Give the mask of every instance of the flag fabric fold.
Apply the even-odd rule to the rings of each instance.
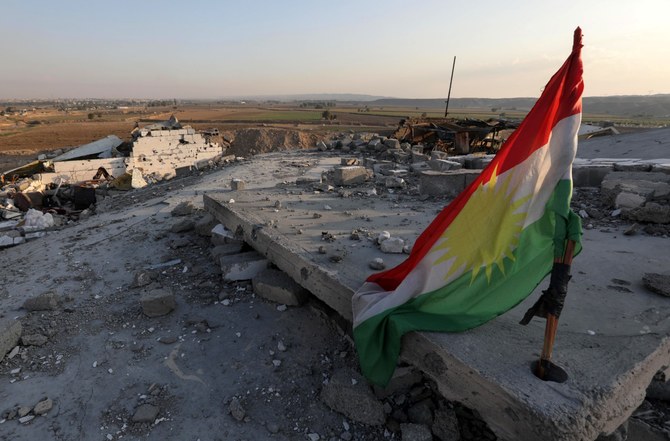
[[[430,331],[459,332],[478,326],[509,310],[527,297],[550,271],[555,257],[562,256],[567,238],[577,241],[576,253],[580,250],[581,229],[577,218],[569,207],[572,191],[571,167],[577,150],[577,134],[581,121],[581,98],[583,90],[581,51],[581,30],[576,28],[572,53],[546,85],[539,99],[521,124],[475,181],[441,211],[417,239],[408,258],[396,267],[370,276],[352,298],[354,337],[363,374],[373,383],[384,386],[393,374],[399,353],[401,336],[410,331]]]

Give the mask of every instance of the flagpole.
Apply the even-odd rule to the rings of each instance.
[[[547,313],[543,348],[535,373],[537,377],[544,381],[552,380],[552,377],[563,377],[567,380],[567,374],[559,367],[551,362],[552,353],[558,326],[558,317],[552,313]],[[575,245],[575,241],[571,240],[567,240],[566,246],[562,258],[555,260],[555,263],[561,263],[569,267],[572,262]],[[553,375],[549,372],[553,370]]]
[[[448,114],[448,110],[450,97],[451,89],[452,89],[453,77],[455,68],[456,56],[454,56],[451,75],[449,88],[448,92],[448,96],[446,102],[445,114],[444,117],[446,118]]]

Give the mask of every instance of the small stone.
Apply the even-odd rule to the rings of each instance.
[[[413,405],[407,411],[410,422],[414,423],[428,426],[432,425],[433,419],[432,407],[433,407],[432,403],[430,399],[424,399]]]
[[[11,375],[16,375],[20,373],[21,369],[22,368],[14,368],[16,369],[12,369],[10,372]]]
[[[157,277],[156,273],[149,271],[140,271],[135,273],[133,281],[133,287],[143,287],[148,285],[152,283]]]
[[[170,230],[172,233],[176,233],[187,232],[195,229],[195,222],[189,219],[184,219],[179,221],[178,221],[171,226]]]
[[[282,341],[279,341],[277,345],[277,349],[281,352],[285,352],[287,349],[285,345]]]
[[[176,342],[177,341],[177,337],[175,336],[166,336],[164,337],[160,337],[158,340],[159,342],[167,345],[168,344],[172,344]]]
[[[18,419],[19,423],[24,424],[28,423],[29,422],[35,418],[35,416],[33,415],[27,415]]]
[[[51,399],[47,398],[47,399],[41,401],[36,404],[33,410],[34,414],[37,415],[42,415],[46,413],[50,410],[51,410],[53,406],[53,402]]]
[[[21,406],[18,410],[18,417],[21,418],[29,414],[32,409],[29,407],[25,406]]]
[[[280,429],[278,424],[272,422],[268,422],[266,425],[267,430],[271,433],[273,434],[277,434],[278,433]]]
[[[159,413],[159,408],[153,405],[149,404],[141,404],[136,410],[132,417],[132,422],[139,423],[153,423],[157,417]]]
[[[418,424],[400,424],[402,437],[402,441],[432,441],[433,437],[431,431],[427,426]]]
[[[381,270],[385,269],[385,264],[383,259],[381,258],[375,258],[369,262],[369,267],[374,270]]]
[[[246,413],[241,403],[237,397],[234,397],[231,401],[229,405],[229,411],[232,417],[238,421],[243,421],[246,415]]]
[[[285,305],[279,305],[276,307],[277,311],[282,312],[286,311],[287,310],[287,306]]]
[[[39,334],[34,334],[30,335],[26,335],[21,337],[21,342],[23,346],[42,346],[47,343],[48,340],[46,336]]]
[[[192,203],[189,201],[184,201],[175,206],[175,207],[171,212],[172,217],[173,216],[185,216],[189,215],[194,212],[194,207]]]
[[[391,238],[391,234],[387,231],[384,231],[380,233],[377,238],[377,243],[380,244],[385,241]]]
[[[645,273],[643,277],[643,283],[646,288],[655,293],[663,296],[670,297],[670,275],[666,275],[655,273]]]
[[[56,293],[50,291],[42,294],[36,297],[26,300],[23,305],[23,308],[29,311],[36,311],[57,310],[59,302],[59,298]]]
[[[176,304],[174,295],[170,290],[159,288],[147,292],[143,292],[141,296],[141,302],[143,313],[149,317],[156,317],[166,315],[175,309]]]
[[[630,236],[636,234],[639,227],[639,224],[635,223],[634,224],[629,227],[629,228],[625,230],[623,234],[627,236]]]
[[[328,211],[332,210],[332,207],[328,205],[324,205],[324,210]]]
[[[320,246],[318,250],[319,254],[326,254],[327,252],[327,250],[325,246]]]
[[[404,243],[403,239],[397,238],[390,238],[381,242],[380,248],[382,252],[387,253],[398,254],[403,253]]]
[[[7,356],[8,359],[12,359],[18,354],[20,349],[18,345],[17,345],[11,350]]]
[[[244,190],[246,186],[245,181],[242,180],[237,178],[235,178],[231,180],[231,189],[235,191]]]
[[[273,366],[276,367],[282,366],[281,365],[281,360],[275,359],[273,359],[272,362]]]
[[[456,414],[454,410],[446,407],[443,407],[436,410],[435,413],[432,428],[433,433],[441,440],[458,440],[460,437],[458,422]]]

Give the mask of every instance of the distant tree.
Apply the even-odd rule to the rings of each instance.
[[[88,113],[88,119],[91,120],[93,119],[95,115],[93,114],[95,113]]]
[[[102,117],[102,113],[101,112],[97,112],[97,117],[100,118]]]
[[[427,113],[425,112],[424,111],[421,115],[422,118],[426,118],[427,117]]]
[[[336,119],[336,115],[335,115],[328,110],[324,110],[326,111],[322,112],[322,118],[330,121]]]

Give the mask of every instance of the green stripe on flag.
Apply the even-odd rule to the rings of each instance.
[[[387,384],[393,373],[400,350],[401,336],[411,331],[460,332],[479,326],[507,311],[523,301],[551,271],[554,257],[554,241],[556,226],[570,216],[569,203],[572,188],[569,180],[561,180],[557,186],[542,217],[521,232],[518,246],[514,252],[514,259],[504,258],[504,274],[494,264],[490,280],[483,270],[472,280],[472,271],[467,272],[449,284],[434,291],[423,294],[397,307],[383,312],[359,324],[353,331],[363,373],[371,382],[383,386]],[[582,250],[578,243],[575,254]]]

